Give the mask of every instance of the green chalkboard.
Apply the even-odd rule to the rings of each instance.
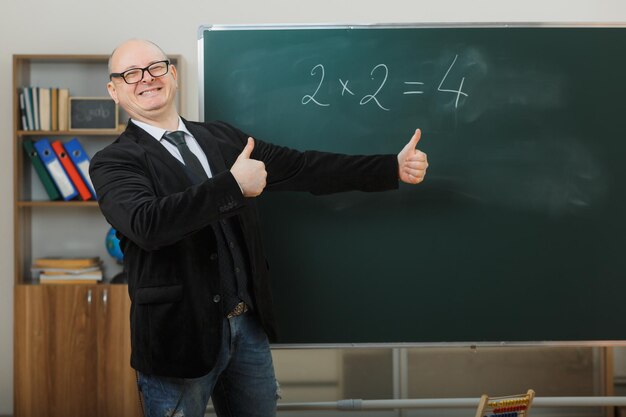
[[[626,331],[626,29],[617,27],[212,27],[200,29],[201,104],[204,120],[225,120],[257,138],[303,150],[312,149],[359,154],[397,153],[418,126],[424,131],[419,147],[428,154],[430,165],[425,183],[385,193],[350,193],[319,197],[297,193],[266,193],[259,198],[282,343],[302,344],[569,341],[624,340]]]

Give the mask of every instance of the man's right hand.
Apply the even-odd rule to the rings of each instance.
[[[239,185],[245,197],[256,197],[262,193],[266,185],[267,174],[264,162],[249,158],[254,148],[254,139],[249,137],[246,146],[233,165],[230,170],[235,179]]]

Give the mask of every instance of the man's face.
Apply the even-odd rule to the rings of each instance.
[[[131,117],[144,122],[157,122],[177,112],[174,103],[177,87],[177,74],[174,66],[170,65],[168,73],[159,77],[152,76],[148,71],[144,71],[142,79],[134,84],[128,84],[120,77],[114,77],[107,85],[108,92],[115,102],[121,105]],[[134,40],[125,43],[118,47],[111,58],[111,73],[122,73],[130,69],[144,68],[156,62],[167,59],[156,46],[144,41]]]

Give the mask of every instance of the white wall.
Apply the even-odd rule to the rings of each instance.
[[[136,1],[31,0],[3,0],[0,15],[0,138],[4,151],[0,154],[0,200],[0,342],[0,415],[12,413],[13,391],[12,356],[13,342],[13,248],[12,171],[12,54],[59,53],[84,53],[107,54],[120,42],[133,36],[154,40],[168,53],[181,54],[186,67],[182,75],[185,90],[184,115],[192,119],[197,118],[197,71],[196,44],[197,28],[204,24],[278,23],[376,23],[399,22],[611,22],[626,23],[626,3],[622,0],[527,0],[523,1],[497,0],[405,0],[360,0],[326,0],[308,1],[286,0],[240,0],[236,1],[184,0],[177,2],[160,0]],[[103,94],[106,80],[102,80]]]

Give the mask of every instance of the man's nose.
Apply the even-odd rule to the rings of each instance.
[[[147,69],[145,70],[143,70],[141,82],[144,83],[150,82],[154,81],[154,77],[149,73]]]

